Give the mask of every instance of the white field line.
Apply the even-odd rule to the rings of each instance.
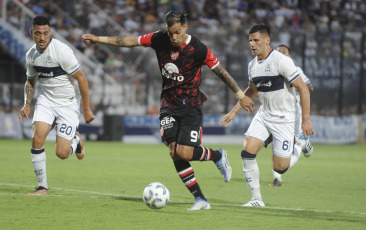
[[[116,199],[121,197],[124,198],[139,200],[142,200],[142,197],[137,197],[118,194],[113,194],[90,191],[61,188],[56,188],[52,187],[52,190],[59,190],[64,191],[84,193],[91,194],[96,194],[94,195],[53,195],[51,194],[46,196],[51,197],[75,197],[84,198],[105,199]],[[366,215],[366,212],[343,211],[321,210],[313,210],[297,208],[292,208],[272,207],[263,207],[263,208],[272,210],[276,210],[299,211],[306,211],[324,213],[340,213],[357,214]],[[31,188],[35,186],[15,184],[0,183],[0,186],[9,187],[29,187]],[[241,205],[231,204],[210,203],[211,205],[216,206],[237,207],[241,207]],[[28,194],[8,193],[1,193],[0,191],[0,196],[23,196]],[[176,201],[170,200],[169,203],[192,204],[192,202]]]

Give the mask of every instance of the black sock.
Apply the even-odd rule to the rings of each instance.
[[[192,161],[207,161],[211,160],[215,162],[221,159],[221,153],[217,150],[213,150],[203,146],[195,146],[194,149],[193,154]]]
[[[177,172],[181,179],[185,185],[193,195],[195,197],[201,197],[201,198],[206,200],[198,184],[194,175],[194,171],[189,162],[184,160],[176,160],[178,161],[174,161],[174,164]]]

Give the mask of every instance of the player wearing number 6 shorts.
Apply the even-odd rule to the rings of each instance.
[[[311,135],[314,133],[310,119],[310,97],[309,92],[296,67],[292,59],[271,48],[270,43],[270,30],[268,26],[264,24],[259,24],[252,26],[249,30],[249,41],[252,52],[256,57],[248,64],[249,85],[245,91],[245,95],[251,98],[259,97],[261,105],[258,111],[254,117],[245,135],[245,139],[241,155],[243,163],[243,171],[246,182],[251,193],[251,200],[243,205],[247,207],[265,207],[260,190],[259,175],[259,167],[255,158],[269,136],[273,135],[273,147],[272,162],[273,170],[280,174],[284,173],[295,164],[299,157],[304,146],[304,143],[297,142],[294,146],[295,129],[297,116],[295,87],[299,91],[302,108],[302,129],[305,136]],[[240,110],[240,106],[236,105],[231,111],[222,118],[222,125],[224,126],[234,118],[236,113]]]
[[[44,145],[46,138],[53,127],[56,127],[56,154],[60,159],[65,159],[75,153],[78,159],[83,159],[85,154],[83,142],[79,134],[76,130],[79,124],[80,104],[80,96],[75,84],[77,81],[80,91],[85,121],[89,123],[95,118],[90,108],[89,103],[88,82],[71,48],[65,44],[56,39],[51,38],[51,32],[48,19],[42,16],[36,16],[32,21],[32,26],[30,33],[35,43],[26,54],[27,73],[27,80],[25,84],[24,92],[25,100],[23,108],[20,110],[19,121],[22,122],[23,117],[28,118],[30,114],[30,104],[35,92],[36,79],[39,81],[41,88],[39,97],[37,99],[32,124],[33,128],[31,156],[35,174],[38,180],[38,185],[35,191],[28,195],[45,195],[49,194],[46,171],[46,156]]]

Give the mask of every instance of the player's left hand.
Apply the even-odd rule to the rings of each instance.
[[[95,117],[91,109],[89,107],[88,109],[84,109],[84,116],[86,124],[90,124],[95,118]]]

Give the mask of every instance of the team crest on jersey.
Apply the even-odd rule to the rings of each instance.
[[[179,56],[179,52],[177,52],[171,51],[171,58],[172,60],[176,60]]]
[[[51,58],[52,57],[48,56],[47,55],[46,64],[51,64]]]
[[[271,72],[271,68],[270,64],[267,64],[267,65],[265,69],[265,73],[268,74]]]

